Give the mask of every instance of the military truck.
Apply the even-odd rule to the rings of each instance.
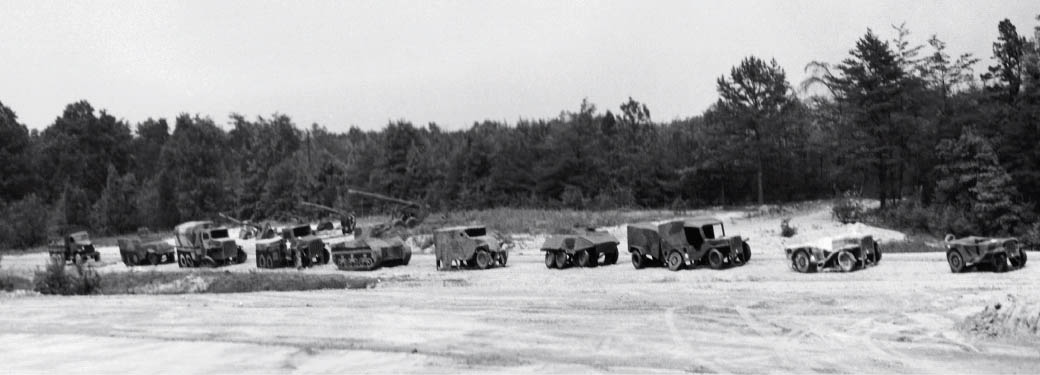
[[[227,228],[216,226],[212,221],[190,221],[178,225],[174,228],[175,240],[175,248],[179,267],[215,267],[223,265],[244,263],[247,259],[247,255],[229,234]]]
[[[947,249],[946,257],[952,273],[960,273],[971,267],[982,266],[986,268],[991,268],[995,272],[1003,272],[1013,269],[1024,267],[1027,261],[1027,253],[1020,245],[1016,238],[998,238],[970,236],[957,239],[952,235],[948,234],[944,239]]]
[[[508,259],[508,252],[496,238],[490,235],[485,226],[457,226],[435,230],[434,235],[436,262],[436,267],[439,271],[465,267],[470,268],[486,269],[496,265],[505,266]]]
[[[176,257],[174,246],[168,243],[168,239],[157,236],[142,228],[138,230],[137,238],[117,239],[120,256],[124,264],[128,266],[151,265],[156,265],[169,263],[173,263]]]
[[[283,228],[280,234],[288,248],[283,249],[283,254],[289,256],[289,261],[294,265],[298,267],[309,267],[313,265],[319,265],[328,264],[330,260],[330,251],[326,247],[324,241],[319,237],[314,234],[310,224],[301,224],[295,226]],[[257,244],[258,254],[259,254],[262,241]],[[273,250],[273,248],[269,247],[264,250]]]
[[[96,262],[100,261],[100,254],[93,245],[88,232],[80,230],[71,232],[62,237],[62,239],[53,241],[49,244],[48,248],[49,256],[62,262],[70,262],[80,264],[92,259]]]
[[[660,223],[641,223],[629,225],[627,229],[629,250],[633,265],[637,270],[650,265],[664,265],[674,272],[686,267],[706,264],[713,269],[720,269],[727,266],[739,266],[749,261],[751,257],[751,249],[745,240],[739,236],[726,237],[723,222],[717,218],[705,217],[698,217],[684,220],[673,220]]]
[[[826,269],[834,269],[845,272],[849,272],[878,264],[882,257],[882,252],[877,242],[870,235],[844,235],[846,236],[828,237],[820,238],[812,243],[784,247],[786,256],[795,272],[808,273]]]
[[[608,232],[590,230],[579,234],[563,234],[553,235],[546,239],[540,249],[545,252],[545,264],[547,268],[555,268],[562,269],[569,266],[586,267],[595,267],[600,264],[609,265],[615,264],[619,258],[618,249],[619,241]]]
[[[347,271],[372,270],[385,266],[407,265],[410,261],[412,253],[410,247],[399,238],[380,238],[364,237],[359,239],[337,242],[332,245],[331,250],[332,258],[338,269]]]

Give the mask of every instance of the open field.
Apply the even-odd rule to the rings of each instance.
[[[901,233],[866,227],[841,226],[831,221],[826,207],[815,207],[792,215],[799,234],[790,240],[779,237],[779,216],[748,216],[740,212],[717,212],[726,222],[728,232],[749,236],[754,256],[747,266],[725,270],[700,269],[671,272],[659,267],[635,271],[623,256],[619,264],[589,269],[546,270],[536,248],[541,236],[519,236],[508,267],[483,271],[436,272],[432,255],[416,254],[409,266],[345,274],[375,276],[384,280],[371,289],[223,294],[152,295],[61,297],[0,293],[0,355],[4,368],[12,372],[82,373],[169,372],[352,372],[439,373],[506,371],[510,372],[735,373],[1035,373],[1040,366],[1036,339],[979,339],[956,330],[957,322],[1010,294],[1024,301],[1040,301],[1040,275],[1035,265],[1004,274],[985,272],[950,274],[942,253],[887,254],[878,266],[854,273],[797,274],[788,268],[781,245],[857,229],[886,241],[902,239]],[[3,269],[23,273],[43,264],[45,253],[4,257]],[[112,248],[102,248],[102,274],[124,270]],[[311,269],[264,271],[323,273],[341,272],[328,265]],[[227,268],[233,272],[249,272],[252,262]],[[154,267],[161,272],[178,270],[172,264]],[[625,244],[622,226],[611,229]]]

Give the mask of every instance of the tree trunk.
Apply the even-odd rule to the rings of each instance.
[[[764,205],[763,182],[762,184],[763,176],[763,169],[761,160],[759,160],[756,176],[757,178],[757,195],[759,205]]]

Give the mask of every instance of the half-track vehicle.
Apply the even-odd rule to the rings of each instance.
[[[641,223],[628,225],[627,230],[629,250],[633,266],[638,269],[651,265],[664,265],[674,272],[683,268],[706,264],[713,269],[720,269],[727,266],[739,266],[749,261],[751,257],[751,248],[741,236],[726,236],[723,223],[719,218],[699,217],[690,219],[665,221],[659,224],[651,223]]]
[[[995,272],[1003,272],[1013,269],[1024,267],[1027,261],[1027,255],[1025,250],[1021,248],[1019,241],[1015,238],[999,238],[970,236],[957,239],[952,235],[947,235],[944,240],[947,249],[946,256],[952,273],[960,273],[971,267],[979,267],[991,268]]]
[[[83,263],[91,259],[96,262],[100,262],[100,254],[93,245],[88,232],[84,231],[72,231],[61,238],[63,239],[52,241],[48,247],[49,256],[62,262]]]
[[[142,228],[138,230],[137,238],[117,239],[120,256],[124,264],[128,266],[149,265],[156,265],[169,263],[173,263],[176,257],[174,246],[169,243],[167,239],[157,236]]]
[[[809,273],[827,269],[849,272],[878,264],[882,257],[882,252],[877,242],[870,235],[847,235],[843,236],[821,238],[811,243],[785,247],[786,256],[795,272]]]
[[[435,230],[434,237],[436,260],[436,266],[438,270],[444,270],[467,267],[471,268],[486,269],[496,265],[505,266],[508,259],[508,250],[503,248],[502,244],[495,237],[490,235],[485,226],[457,226]]]
[[[224,265],[244,263],[247,259],[246,254],[233,238],[230,238],[228,228],[220,227],[209,221],[192,221],[179,224],[174,228],[175,240],[175,248],[179,267],[214,267]]]
[[[616,264],[619,254],[618,249],[619,241],[608,232],[590,230],[580,234],[559,234],[548,237],[541,246],[541,251],[545,252],[545,264],[548,269],[557,268],[562,269],[569,266],[586,267],[595,267],[601,264],[606,265]]]
[[[338,269],[350,271],[365,270],[373,270],[385,266],[407,265],[410,261],[412,253],[410,247],[397,237],[387,238],[380,238],[365,237],[361,238],[334,243],[331,247],[332,258]]]

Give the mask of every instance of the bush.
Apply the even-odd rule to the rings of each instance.
[[[786,218],[781,221],[781,235],[784,237],[792,237],[797,234],[797,229],[789,224],[791,218]]]
[[[832,216],[842,224],[847,224],[854,223],[860,220],[865,210],[857,195],[852,193],[847,193],[836,202],[832,208]]]
[[[45,244],[47,239],[47,230],[50,218],[49,209],[43,202],[34,195],[31,195],[22,200],[0,208],[0,246],[11,248],[25,249]]]
[[[34,290],[42,294],[63,295],[85,295],[100,293],[101,277],[91,266],[75,265],[75,273],[67,272],[64,261],[52,257],[45,270],[35,272],[34,283]]]

